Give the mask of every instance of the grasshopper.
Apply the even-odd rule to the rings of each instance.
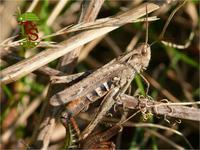
[[[111,61],[107,64],[100,68],[95,71],[79,82],[78,82],[58,93],[57,93],[51,97],[50,102],[51,105],[56,106],[63,105],[77,99],[85,99],[89,101],[93,102],[107,94],[113,87],[117,87],[118,86],[120,90],[122,90],[124,86],[125,87],[129,86],[130,82],[132,81],[136,74],[141,72],[141,71],[145,70],[149,63],[150,57],[151,57],[151,53],[149,45],[145,43],[143,43],[135,49],[127,53],[122,54],[122,55],[115,59]],[[126,90],[128,88],[126,88],[122,91]]]
[[[50,104],[54,106],[64,105],[65,104],[73,101],[79,99],[87,100],[91,102],[93,102],[109,93],[109,91],[115,87],[119,87],[119,91],[123,92],[124,93],[131,82],[137,73],[139,73],[144,70],[145,70],[149,63],[151,55],[151,53],[149,45],[145,43],[143,43],[135,49],[127,53],[122,54],[122,55],[115,59],[111,61],[107,64],[100,68],[95,71],[82,80],[74,84],[60,92],[57,93],[50,98]]]
[[[120,94],[124,94],[127,90],[135,76],[147,68],[151,57],[151,52],[150,47],[147,43],[147,39],[148,35],[146,33],[146,42],[140,45],[136,48],[129,52],[126,52],[117,58],[114,59],[105,65],[78,81],[62,91],[57,93],[50,98],[50,104],[54,106],[58,106],[68,104],[65,111],[62,112],[61,116],[67,120],[76,115],[86,107],[88,107],[90,103],[92,103],[101,98],[103,98],[102,104],[101,104],[99,109],[95,117],[79,136],[79,141],[84,141],[93,130],[98,123],[103,117],[110,109],[120,98]],[[54,78],[54,82],[59,84],[59,78]],[[72,79],[74,79],[74,75],[71,75]],[[79,74],[79,78],[80,76],[83,74]],[[146,30],[147,33],[149,32]]]
[[[146,42],[140,45],[136,48],[129,52],[127,52],[118,57],[119,58],[114,59],[107,64],[93,72],[83,78],[62,91],[52,96],[50,100],[51,105],[56,106],[67,104],[66,109],[60,116],[65,116],[65,119],[68,120],[72,117],[76,115],[84,109],[88,107],[90,103],[92,103],[98,99],[103,98],[102,104],[101,104],[97,113],[93,119],[87,127],[81,132],[79,140],[83,143],[83,148],[89,148],[86,146],[91,144],[89,143],[84,146],[84,140],[86,144],[87,143],[87,139],[92,136],[88,134],[90,134],[97,124],[111,107],[120,100],[120,95],[126,92],[132,80],[134,79],[135,75],[141,72],[147,68],[151,57],[151,52],[150,47],[147,43],[148,32],[146,29]],[[58,78],[60,77],[54,77],[54,82],[57,83],[63,82]],[[101,137],[96,136],[93,138],[94,144],[96,140],[101,139]],[[70,75],[69,78],[71,77],[74,78],[74,75]],[[69,82],[64,76],[61,80],[65,79]],[[118,128],[117,125],[113,130]],[[109,133],[104,135],[109,136]],[[79,74],[80,77],[83,74]]]
[[[83,139],[87,137],[92,131],[98,122],[103,116],[114,104],[117,100],[120,94],[124,94],[127,89],[137,73],[139,73],[144,70],[145,70],[149,63],[151,55],[151,51],[149,45],[146,43],[144,43],[139,46],[133,50],[129,52],[123,54],[117,58],[111,61],[107,64],[90,74],[78,82],[72,85],[60,92],[54,95],[50,99],[50,104],[54,106],[64,105],[68,103],[66,111],[62,113],[68,113],[69,117],[74,116],[77,114],[87,106],[95,101],[100,98],[104,97],[103,103],[101,109],[98,114],[95,118],[93,125],[90,124],[86,131],[82,133],[81,138]]]

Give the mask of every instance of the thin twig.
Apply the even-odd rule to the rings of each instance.
[[[158,115],[163,115],[176,118],[191,120],[196,121],[200,121],[200,117],[199,119],[200,113],[200,109],[194,108],[193,107],[181,106],[182,105],[190,105],[194,103],[166,103],[158,102],[150,100],[147,98],[138,98],[123,94],[120,96],[120,100],[124,107],[126,107],[130,109],[144,109],[144,110],[152,113]],[[197,102],[193,104],[199,104],[199,102]]]
[[[54,9],[50,15],[48,19],[46,24],[49,26],[51,26],[54,21],[59,14],[62,10],[68,1],[69,0],[62,0],[58,1],[58,2]]]

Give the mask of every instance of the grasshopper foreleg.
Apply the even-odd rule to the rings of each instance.
[[[140,75],[144,81],[147,85],[147,88],[145,93],[147,97],[149,90],[150,84],[147,79],[146,79],[144,75],[140,74]]]

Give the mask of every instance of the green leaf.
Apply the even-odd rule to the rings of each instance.
[[[135,79],[136,83],[139,88],[142,95],[145,95],[145,92],[143,84],[140,76],[138,75],[136,75]]]

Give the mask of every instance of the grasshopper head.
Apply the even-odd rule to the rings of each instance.
[[[134,51],[134,52],[133,56],[129,59],[128,63],[138,72],[142,71],[140,70],[145,70],[146,68],[149,64],[149,63],[151,57],[151,53],[150,46],[148,44],[144,43],[140,44]]]

